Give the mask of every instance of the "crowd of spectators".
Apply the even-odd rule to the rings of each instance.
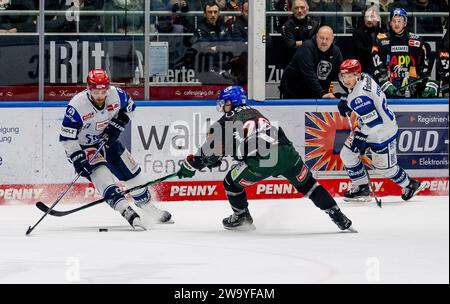
[[[144,22],[144,0],[45,0],[45,10],[62,11],[67,13],[53,15],[47,14],[45,19],[46,23],[46,31],[53,32],[131,32],[143,32]],[[308,11],[315,12],[325,12],[326,16],[314,16],[313,20],[322,25],[327,25],[333,28],[335,33],[352,33],[363,23],[363,19],[360,15],[354,16],[338,16],[332,12],[363,12],[370,6],[375,7],[378,12],[389,12],[394,8],[401,7],[406,9],[410,12],[448,12],[448,0],[308,0],[304,0],[302,6],[308,6]],[[198,25],[197,18],[191,17],[182,17],[176,14],[177,12],[202,11],[208,0],[151,0],[150,5],[151,12],[170,11],[174,13],[172,17],[174,24],[182,24],[191,33],[195,32]],[[36,32],[37,16],[33,15],[0,15],[0,31],[5,32]],[[440,17],[417,16],[416,29],[418,33],[431,33],[442,32],[442,21]],[[39,6],[39,0],[0,0],[0,10],[37,10]],[[297,0],[266,0],[266,11],[293,11],[296,6]],[[216,0],[220,11],[242,11],[243,3],[248,2],[241,0]],[[291,18],[287,16],[268,17],[268,30],[277,33],[282,33],[284,24]],[[86,11],[111,10],[125,11],[123,14],[101,16],[87,15],[77,16],[77,10]],[[237,18],[236,16],[222,16],[222,20],[226,28],[231,28]],[[388,18],[383,15],[380,21],[381,27],[388,27]],[[151,22],[155,28],[159,18],[152,16]],[[78,18],[80,22],[77,29],[74,21]]]
[[[371,74],[375,73],[373,63],[372,48],[379,34],[389,31],[389,17],[379,13],[390,12],[396,8],[404,8],[409,12],[448,12],[448,0],[270,0],[266,0],[266,11],[284,11],[287,15],[267,17],[268,32],[280,35],[284,45],[283,68],[310,64],[304,61],[304,57],[294,58],[299,54],[299,49],[309,41],[318,44],[318,33],[320,28],[330,29],[334,34],[345,33],[352,35],[352,57],[360,60],[364,72]],[[211,57],[219,61],[220,41],[235,41],[247,44],[249,5],[248,0],[151,0],[150,9],[153,13],[150,20],[152,33],[187,33],[192,34],[178,39],[177,44],[181,42],[192,58],[199,49],[192,46],[202,44],[201,52],[211,53]],[[45,0],[45,11],[64,11],[66,14],[45,14],[45,31],[50,32],[89,32],[144,33],[144,0]],[[30,14],[12,15],[0,14],[0,32],[37,32],[37,16]],[[434,34],[443,32],[443,18],[431,16],[414,16],[416,22],[407,22],[408,31]],[[39,0],[0,0],[0,10],[38,10]],[[127,12],[124,14],[88,15],[78,14],[78,10],[85,11],[114,10]],[[239,54],[236,58],[231,58],[227,64],[247,64],[243,54]],[[327,90],[324,85],[320,91],[316,85],[315,94],[327,95]],[[204,16],[197,16],[182,14],[191,11],[202,11]],[[222,75],[226,66],[219,64],[216,70]],[[224,16],[223,11],[233,11],[241,13]],[[179,54],[185,62],[193,59],[188,56]],[[312,49],[312,44],[307,44],[300,53],[304,53],[308,48]],[[348,15],[337,14],[337,12],[353,12]],[[241,83],[247,74],[240,73]],[[310,12],[326,12],[320,16]],[[291,95],[285,86],[285,95]],[[158,17],[158,11],[165,11],[162,15]],[[336,52],[334,43],[330,49]]]

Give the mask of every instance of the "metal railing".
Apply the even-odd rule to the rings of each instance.
[[[73,10],[69,9],[64,11],[56,10],[47,10],[44,12],[45,16],[51,15],[56,16],[76,16],[77,32],[61,32],[61,34],[72,34],[89,35],[89,33],[80,33],[78,24],[80,16],[112,16],[110,17],[132,15],[138,16],[140,15],[144,16],[145,12],[141,11],[109,10],[87,11],[89,10]],[[416,12],[412,11],[408,13],[408,18],[413,19],[414,29],[414,33],[430,36],[440,36],[444,32],[436,33],[417,33],[417,18],[449,18],[448,12]],[[197,27],[198,21],[198,17],[204,16],[202,11],[179,12],[175,13],[168,11],[150,11],[150,17],[154,17],[157,23],[158,17],[177,16],[194,17],[194,27]],[[362,17],[361,12],[325,11],[310,11],[309,15],[317,17]],[[284,11],[267,11],[266,16],[270,21],[270,26],[269,35],[280,36],[275,30],[274,25],[274,18],[279,17],[288,17],[292,15],[292,12]],[[39,10],[0,10],[0,15],[30,15],[39,16]],[[100,33],[94,33],[94,35],[142,35],[145,33],[129,33],[104,32]],[[222,11],[221,16],[238,16],[242,14],[237,11]],[[38,31],[34,33],[0,33],[0,35],[38,35]],[[148,33],[152,36],[172,36],[167,33],[158,33]],[[347,36],[352,34],[347,33],[345,27],[343,33],[335,33],[336,36]],[[389,17],[389,12],[380,12],[380,17]],[[51,33],[44,33],[44,35],[59,35],[53,32]]]

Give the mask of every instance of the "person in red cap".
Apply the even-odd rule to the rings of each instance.
[[[106,72],[102,69],[93,69],[87,75],[87,89],[79,93],[72,98],[67,106],[61,128],[59,139],[66,151],[67,157],[74,167],[76,172],[93,183],[98,192],[106,199],[108,204],[125,218],[133,228],[137,227],[146,228],[138,213],[129,205],[124,195],[120,195],[120,189],[116,184],[116,180],[123,182],[128,189],[148,182],[142,177],[140,165],[136,162],[131,154],[120,141],[119,137],[132,117],[136,107],[132,98],[123,90],[110,84],[110,80]],[[171,222],[171,216],[169,212],[158,209],[151,201],[151,196],[147,187],[131,193],[136,205],[148,215],[148,219],[158,222],[165,223]],[[96,153],[103,141],[106,141],[105,148],[101,150],[95,159],[88,158]]]
[[[398,165],[396,152],[398,129],[395,115],[389,108],[386,101],[386,96],[379,85],[367,74],[361,72],[361,65],[357,59],[347,59],[340,66],[339,79],[348,91],[348,96],[342,97],[338,104],[339,114],[348,118],[353,112],[357,119],[357,126],[347,139],[340,153],[341,158],[346,168],[352,183],[351,189],[344,193],[344,201],[370,201],[369,181],[361,156],[365,154],[367,149],[371,150],[372,163],[376,170],[402,187],[402,199],[406,201],[423,189],[423,185],[418,181],[409,177],[405,170]]]

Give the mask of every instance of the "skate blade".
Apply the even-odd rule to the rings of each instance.
[[[142,231],[146,231],[148,230],[146,226],[144,225],[143,224],[139,219],[135,219],[133,222],[133,225],[130,226],[132,226],[134,230]]]
[[[417,195],[419,192],[423,191],[426,187],[425,183],[423,182],[421,182],[421,183],[415,192],[413,196],[413,197]]]
[[[370,197],[364,197],[352,198],[348,198],[344,197],[343,200],[346,202],[353,202],[360,203],[371,202],[372,200],[372,198]]]
[[[353,233],[358,233],[358,231],[352,226],[351,226],[345,230],[343,230],[344,232]]]
[[[174,219],[170,219],[170,220],[163,222],[158,220],[156,223],[157,224],[163,224],[161,225],[168,224],[172,224],[176,223],[172,220]]]
[[[247,223],[236,227],[227,227],[225,226],[223,227],[227,230],[234,231],[254,231],[256,228],[254,224],[253,223],[251,224]]]

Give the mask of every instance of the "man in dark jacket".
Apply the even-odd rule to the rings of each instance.
[[[36,22],[32,21],[36,16],[26,14],[22,15],[7,15],[0,15],[0,33],[6,33],[29,32],[36,32],[37,30]],[[16,0],[14,1],[2,1],[1,3],[0,10],[23,10],[21,11],[30,10],[34,10],[36,9],[33,2],[24,0]]]
[[[248,0],[244,0],[243,2],[242,0],[241,12],[241,16],[238,16],[231,26],[231,35],[233,39],[241,40],[244,41],[248,41],[248,23],[249,9],[249,5]]]
[[[374,6],[370,6],[363,14],[364,17],[363,24],[359,27],[353,32],[352,41],[353,58],[357,59],[361,63],[362,71],[371,75],[375,74],[374,73],[374,67],[372,57],[372,47],[374,44],[377,36],[382,30],[380,27],[381,18]]]
[[[306,99],[335,98],[334,94],[329,92],[330,81],[337,80],[339,71],[340,64],[344,61],[339,48],[334,43],[333,30],[327,26],[322,26],[319,30],[316,36],[302,44],[297,50],[293,58],[286,68],[283,74],[280,87],[282,98],[287,99]]]
[[[313,19],[308,15],[309,11],[308,3],[304,0],[294,0],[292,8],[293,14],[287,22],[282,26],[282,30],[281,32],[283,40],[287,49],[287,58],[288,62],[292,57],[299,46],[301,46],[304,41],[312,38],[317,32],[319,28],[319,23]]]
[[[448,23],[448,19],[445,25],[445,33],[438,47],[437,73],[437,77],[440,82],[441,86],[442,96],[448,99],[449,95],[449,78],[450,74],[449,69],[450,64],[449,51],[449,38]]]
[[[223,20],[220,16],[220,9],[215,1],[212,0],[205,3],[204,8],[204,19],[199,23],[197,28],[194,33],[195,39],[194,37],[195,42],[202,41],[216,41],[225,40],[229,38],[228,31],[225,26]]]

